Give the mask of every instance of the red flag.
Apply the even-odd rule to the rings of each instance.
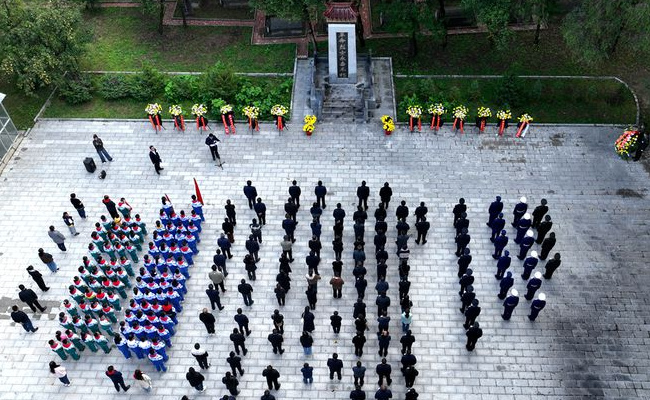
[[[195,191],[196,193],[197,200],[203,204],[205,204],[202,197],[198,184],[196,178],[194,178]]]

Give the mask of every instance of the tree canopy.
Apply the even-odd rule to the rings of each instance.
[[[65,72],[76,74],[79,69],[78,59],[84,52],[86,43],[90,40],[90,36],[84,25],[79,5],[65,0],[51,0],[34,4],[17,0],[0,0],[0,58],[0,66],[2,73],[14,78],[17,86],[28,94],[41,87],[62,82]]]
[[[498,49],[502,50],[507,48],[512,38],[513,34],[511,30],[508,26],[510,19],[510,11],[513,5],[511,0],[462,0],[461,4],[466,9],[472,12],[479,24],[485,25],[488,33],[488,37],[491,43]]]

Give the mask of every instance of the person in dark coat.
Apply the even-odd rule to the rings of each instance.
[[[530,275],[537,265],[538,263],[537,253],[536,251],[532,251],[530,256],[525,258],[523,265],[523,271],[521,275],[522,279],[526,280],[529,279]]]
[[[244,356],[246,356],[248,351],[245,346],[246,337],[236,328],[234,328],[232,333],[229,337],[233,344],[234,345],[236,354],[240,355],[240,349]]]
[[[479,305],[479,299],[474,299],[469,307],[466,309],[464,314],[466,318],[465,322],[463,325],[466,330],[475,323],[476,318],[480,315],[481,311],[481,307]]]
[[[398,284],[400,300],[407,296],[409,292],[411,283],[408,280],[408,278],[403,276],[404,277],[400,277],[400,280]]]
[[[519,302],[518,291],[512,288],[510,296],[505,299],[503,303],[504,311],[502,315],[501,315],[504,320],[510,320],[512,313]]]
[[[468,233],[467,229],[463,229],[460,235],[456,237],[455,241],[457,245],[456,256],[460,257],[471,240],[471,236]]]
[[[486,224],[488,227],[492,227],[492,223],[499,215],[502,212],[503,208],[503,204],[500,196],[496,196],[496,197],[495,201],[491,203],[488,210],[489,216],[488,220]]]
[[[355,279],[355,289],[357,290],[358,298],[363,299],[365,296],[365,291],[368,285],[368,283],[365,277],[361,276],[360,277]]]
[[[327,188],[323,185],[322,181],[318,180],[316,188],[315,186],[314,192],[316,197],[316,202],[320,207],[320,208],[324,209],[326,208],[325,197],[327,193]]]
[[[205,388],[203,387],[203,383],[205,378],[202,374],[198,372],[191,366],[186,374],[186,379],[193,388],[200,392],[204,392]]]
[[[317,286],[313,285],[309,285],[307,290],[305,292],[307,298],[308,304],[311,309],[315,309],[316,308],[317,298]]]
[[[227,199],[225,207],[227,217],[234,226],[236,226],[236,205],[232,204],[230,199]]]
[[[505,250],[502,256],[499,257],[496,267],[497,267],[497,271],[495,275],[496,280],[501,280],[506,270],[510,267],[511,263],[511,258],[509,254],[510,254],[508,250]]]
[[[40,272],[34,269],[34,267],[30,265],[26,269],[28,273],[41,290],[45,292],[49,290],[50,288],[46,285]]]
[[[244,194],[248,201],[249,208],[252,209],[254,208],[255,200],[257,198],[258,194],[255,187],[253,186],[252,185],[252,181],[248,180],[243,188],[243,190]]]
[[[28,332],[36,332],[39,328],[33,326],[32,322],[25,312],[19,309],[17,305],[13,305],[12,308],[11,317],[14,322],[20,324]]]
[[[209,284],[207,289],[206,290],[206,294],[208,297],[210,301],[212,310],[215,310],[217,306],[221,312],[225,307],[221,306],[219,291],[215,289],[213,284]]]
[[[272,367],[272,365],[268,365],[263,371],[262,376],[264,376],[266,379],[269,391],[274,389],[279,391],[281,385],[278,381],[280,374],[277,370]]]
[[[150,149],[149,156],[151,161],[154,166],[156,173],[160,175],[160,171],[165,169],[161,167],[162,160],[159,154],[154,146],[150,146],[149,149]]]
[[[368,209],[367,201],[370,193],[370,190],[368,186],[366,186],[366,181],[362,181],[360,186],[357,189],[357,196],[359,200],[358,207],[362,207],[363,205],[364,211]]]
[[[496,236],[500,234],[500,232],[504,229],[506,221],[505,221],[503,217],[503,213],[499,213],[497,217],[492,221],[491,226],[492,232],[490,241],[494,242]]]
[[[335,334],[339,334],[341,328],[342,318],[339,314],[338,311],[334,311],[333,315],[330,316],[330,323]]]
[[[392,371],[392,368],[390,364],[388,364],[386,358],[382,358],[381,363],[376,366],[376,372],[378,376],[378,386],[382,387],[384,379],[386,385],[390,386],[392,382],[390,375]]]
[[[233,376],[237,377],[237,372],[239,372],[239,374],[243,376],[243,375],[245,371],[242,367],[241,362],[241,358],[231,351],[229,354],[229,356],[226,360],[230,367],[232,371]]]
[[[409,210],[407,206],[406,205],[406,201],[402,200],[399,205],[396,209],[396,216],[398,221],[403,221],[405,222],[409,214]]]
[[[352,367],[354,379],[354,383],[355,387],[361,387],[364,385],[364,381],[366,369],[367,368],[362,365],[361,361],[357,361],[355,366],[353,367]]]
[[[258,242],[255,239],[253,235],[250,235],[248,239],[245,243],[245,247],[251,257],[253,257],[255,262],[259,262],[260,261],[259,254],[260,247]],[[250,304],[245,304],[248,305]]]
[[[457,237],[462,233],[463,229],[469,230],[469,220],[467,219],[467,215],[466,213],[462,213],[460,218],[456,220],[456,222],[454,226],[456,230],[456,237]]]
[[[71,193],[73,194],[70,194],[70,201],[73,206],[77,211],[79,215],[82,219],[86,219],[85,207],[84,206],[83,202],[79,199],[77,198],[75,193]]]
[[[536,292],[540,287],[541,289],[542,282],[541,277],[542,279],[542,275],[541,272],[537,272],[533,275],[535,276],[529,280],[526,287],[527,287],[527,291],[525,295],[525,299],[529,301],[533,299]]]
[[[377,316],[378,315],[379,316],[387,312],[388,307],[390,307],[390,298],[384,293],[380,293],[380,294],[376,299],[376,304],[378,308]]]
[[[252,297],[253,287],[244,280],[243,278],[238,286],[238,290],[242,295],[244,302],[246,306],[251,306],[255,303],[253,302]]]
[[[211,365],[208,360],[209,355],[207,351],[201,348],[199,343],[195,343],[194,346],[194,350],[191,351],[191,354],[194,356],[198,363],[200,368],[203,369],[209,369],[210,365]]]
[[[292,184],[293,185],[289,187],[288,191],[293,201],[294,205],[298,208],[300,207],[300,200],[301,190],[300,186],[297,185],[297,181],[293,179]]]
[[[419,396],[419,393],[413,388],[411,388],[407,390],[404,400],[417,400]]]
[[[452,211],[454,215],[453,225],[455,228],[457,220],[460,219],[463,213],[466,213],[467,207],[465,203],[465,199],[464,198],[460,198],[458,204],[455,205]]]
[[[472,285],[469,285],[464,292],[461,297],[461,305],[460,312],[464,314],[467,307],[469,307],[473,300],[475,299],[476,295],[474,292],[474,289]]]
[[[465,272],[465,273],[459,280],[460,289],[459,292],[459,297],[463,295],[467,287],[473,284],[475,279],[473,275],[473,270],[468,268]]]
[[[513,210],[513,220],[512,225],[513,227],[517,227],[518,222],[523,216],[526,212],[528,208],[527,201],[526,197],[522,196],[519,200],[519,203],[516,204]]]
[[[236,311],[237,313],[233,318],[238,325],[241,332],[244,333],[244,331],[247,337],[251,334],[251,330],[249,328],[249,318],[244,314],[243,313],[243,309],[239,308]]]
[[[503,250],[506,246],[508,243],[509,239],[507,235],[506,234],[506,230],[502,230],[500,235],[496,237],[494,241],[493,240],[495,251],[494,249],[494,254],[491,256],[495,259],[498,259],[501,255]]]
[[[546,260],[546,259],[556,243],[555,232],[550,232],[549,237],[544,239],[541,245],[541,250],[539,258],[542,260]]]
[[[285,350],[283,348],[282,350],[283,337],[279,332],[277,329],[274,329],[272,333],[268,335],[267,339],[271,343],[274,355],[275,354],[283,354]]]
[[[381,356],[386,357],[388,352],[388,348],[390,344],[391,338],[390,334],[387,330],[383,330],[385,331],[382,331],[378,338],[378,342],[379,348],[378,354]]]
[[[405,381],[405,385],[407,388],[411,388],[414,384],[416,378],[419,374],[418,370],[413,366],[405,367],[402,371]]]
[[[416,244],[423,244],[427,243],[426,237],[429,229],[430,229],[430,224],[426,219],[426,217],[422,216],[422,217],[415,225],[418,235],[416,241],[415,239]]]
[[[285,231],[286,235],[291,242],[295,243],[296,239],[295,241],[294,235],[296,227],[296,222],[287,214],[285,214],[285,218],[282,223],[282,227]]]
[[[545,199],[541,199],[540,205],[535,208],[532,214],[533,218],[532,224],[532,228],[537,229],[540,224],[541,223],[544,216],[548,211],[549,209],[547,205],[547,200]]]
[[[386,210],[384,207],[383,203],[380,203],[374,213],[375,218],[376,222],[385,221],[385,219],[387,215]]]
[[[289,215],[293,221],[297,221],[297,216],[298,208],[291,197],[290,196],[284,206],[284,208],[285,214]]]
[[[466,272],[469,266],[472,261],[472,257],[470,253],[470,249],[466,247],[463,251],[463,255],[458,259],[458,275],[457,273],[458,278],[461,278]]]
[[[275,396],[271,394],[269,390],[265,390],[263,395],[260,398],[260,400],[276,400]],[[304,370],[304,367],[303,368]]]
[[[225,376],[222,378],[222,382],[226,387],[232,396],[235,396],[239,394],[239,392],[238,388],[239,382],[236,377],[233,376],[230,372],[226,372]]]
[[[38,297],[35,292],[31,289],[27,289],[22,283],[19,287],[19,299],[25,303],[31,308],[33,312],[39,311],[44,312],[47,307],[42,307],[38,301]]]
[[[525,236],[522,240],[520,244],[520,251],[518,256],[516,257],[520,260],[524,260],[526,257],[528,251],[532,246],[534,242],[534,237],[533,231],[529,229]]]
[[[339,381],[340,381],[342,377],[342,373],[343,363],[339,358],[337,353],[333,353],[331,358],[328,359],[327,364],[329,371],[329,375],[330,381],[334,379],[335,372]]]
[[[518,221],[516,229],[517,229],[517,233],[515,238],[514,241],[515,243],[520,244],[524,236],[527,232],[529,229],[531,225],[530,215],[529,213],[525,213],[523,217]]]
[[[208,146],[212,156],[214,162],[215,161],[220,158],[218,151],[218,142],[221,142],[220,141],[213,133],[209,133],[205,140],[205,145],[207,145]]]
[[[266,225],[266,206],[265,204],[260,197],[259,198],[258,196],[257,201],[254,205],[254,209],[258,217],[260,225]]]
[[[553,259],[549,260],[546,264],[545,267],[545,272],[543,276],[546,279],[551,279],[554,272],[560,265],[561,263],[561,257],[560,253],[555,253]]]
[[[407,330],[407,332],[400,338],[400,342],[402,345],[401,354],[410,353],[412,350],[412,346],[415,341],[415,337],[412,334],[411,330]]]
[[[425,202],[420,202],[420,205],[415,209],[414,214],[416,217],[416,227],[418,222],[424,220],[426,215],[428,211],[428,209],[425,204]]]
[[[473,351],[478,340],[482,336],[483,332],[480,327],[478,322],[475,322],[466,332],[467,339],[466,348],[469,351]]]
[[[545,307],[546,303],[546,297],[544,293],[540,293],[538,297],[538,299],[534,300],[531,304],[531,308],[530,315],[528,315],[529,320],[531,321],[535,321],[540,311]]]
[[[335,222],[335,226],[340,220],[341,224],[343,222],[346,215],[345,211],[342,207],[341,203],[337,203],[336,208],[333,212],[333,217]]]
[[[354,304],[353,309],[353,317],[356,318],[359,316],[361,316],[365,318],[366,314],[366,304],[364,303],[362,298],[358,298],[356,303]]]
[[[355,356],[360,357],[363,355],[363,348],[366,341],[366,339],[363,333],[364,332],[357,332],[355,336],[352,338],[352,342],[354,346],[355,350]]]
[[[350,400],[366,400],[366,395],[365,391],[362,390],[360,386],[356,386],[354,390],[351,391],[349,396]]]
[[[119,218],[121,216],[118,212],[116,204],[112,201],[108,195],[104,195],[102,202],[113,219]]]
[[[389,204],[393,193],[391,187],[390,187],[388,182],[385,182],[382,188],[380,189],[379,194],[384,210],[388,209]]]
[[[502,300],[506,298],[506,295],[508,291],[514,284],[514,280],[512,277],[512,272],[507,272],[505,277],[502,278],[500,282],[500,291],[498,295],[498,298]]]
[[[208,334],[212,334],[210,335],[216,334],[215,329],[215,324],[216,320],[214,316],[211,314],[207,308],[204,308],[201,313],[200,312],[199,318],[204,324],[206,328]]]
[[[114,368],[111,364],[105,372],[105,375],[110,378],[114,385],[117,392],[119,392],[121,387],[124,392],[126,392],[129,390],[131,386],[125,384],[122,373]]]
[[[314,314],[310,311],[310,307],[306,306],[303,313],[301,317],[303,321],[303,331],[311,333],[315,330],[315,326],[314,324],[315,318]]]
[[[553,223],[550,215],[545,215],[544,217],[544,221],[540,223],[537,229],[537,238],[535,242],[538,244],[542,243],[547,233],[552,229]]]

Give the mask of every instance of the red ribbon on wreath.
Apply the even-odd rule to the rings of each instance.
[[[253,118],[249,117],[249,128],[252,130],[250,131],[254,130],[259,131],[259,127],[258,120]]]
[[[516,136],[518,139],[521,135],[524,129],[528,126],[528,122],[520,122],[520,125],[518,130],[516,134]]]
[[[480,132],[484,132],[486,124],[486,120],[485,118],[481,118],[479,129]]]
[[[283,131],[284,128],[283,123],[283,116],[277,116],[277,124],[279,131]]]
[[[177,115],[179,116],[175,116],[174,119],[175,129],[178,129],[182,131],[185,131],[185,128],[184,119],[182,115]]]
[[[464,127],[463,120],[455,117],[453,125],[453,129],[458,129],[459,129],[461,133],[464,133]],[[458,125],[458,128],[457,127]]]
[[[197,130],[201,129],[209,129],[207,120],[204,116],[200,115],[202,116],[197,116],[196,121]]]
[[[161,116],[158,114],[153,115],[149,114],[149,119],[155,131],[161,130],[162,126],[162,123]]]
[[[236,132],[234,120],[233,113],[231,112],[232,113],[228,113],[228,119],[230,123],[230,127],[233,134],[237,133]]]
[[[230,134],[228,126],[226,122],[225,114],[222,114],[222,121],[224,126],[225,134]]]
[[[499,130],[498,132],[499,136],[502,136],[504,132],[505,128],[505,119],[501,119],[499,125]]]
[[[431,123],[430,129],[434,129],[434,125],[437,132],[440,128],[441,120],[441,116],[439,115],[433,115]]]
[[[409,128],[412,133],[413,130],[413,118],[414,117],[410,116],[409,121]]]

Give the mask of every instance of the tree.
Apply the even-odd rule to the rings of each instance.
[[[36,89],[53,84],[60,84],[63,80],[66,72],[76,76],[79,71],[79,58],[84,54],[85,46],[90,40],[89,30],[85,29],[79,5],[65,0],[52,0],[39,3],[37,7],[30,3],[26,4],[18,0],[0,0],[0,52],[2,59],[0,66],[3,73],[13,77],[17,86],[27,94],[32,94]]]
[[[568,47],[578,61],[592,63],[605,60],[622,48],[633,52],[638,56],[650,56],[650,32],[647,28],[650,24],[650,5],[647,0],[585,0],[566,16],[562,28],[563,36]]]
[[[554,6],[557,0],[515,0],[513,7],[514,13],[517,17],[518,22],[525,22],[532,21],[536,26],[535,30],[534,43],[537,47],[539,43],[542,25],[548,23],[550,13],[549,11],[552,6]]]
[[[497,49],[503,50],[507,48],[512,37],[512,32],[508,27],[510,19],[510,13],[512,0],[462,0],[461,4],[464,8],[473,13],[478,23],[485,25],[490,43]]]
[[[385,26],[388,31],[392,32],[408,34],[408,53],[409,57],[415,57],[418,52],[418,38],[424,34],[431,35],[435,40],[444,41],[446,34],[446,29],[444,24],[440,20],[436,19],[436,10],[440,10],[435,6],[442,4],[437,1],[431,0],[392,0],[392,1],[380,4],[379,9],[384,15]]]
[[[262,10],[268,15],[292,21],[301,21],[307,24],[314,49],[316,48],[316,43],[314,25],[314,21],[317,21],[325,10],[325,3],[321,0],[251,0],[250,3],[252,7]]]
[[[142,6],[142,10],[143,14],[148,15],[153,15],[156,13],[158,14],[157,23],[157,30],[160,35],[164,34],[163,33],[163,27],[165,7],[165,0],[141,0]],[[186,26],[185,13],[183,11],[183,21],[185,28]]]

